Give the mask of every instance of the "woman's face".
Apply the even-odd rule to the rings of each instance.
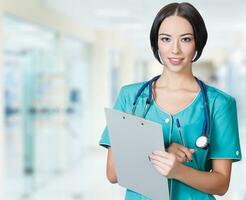
[[[195,41],[194,36],[193,29],[189,21],[182,17],[176,16],[169,16],[161,23],[158,34],[158,46],[160,55],[165,65],[169,71],[176,72],[182,72],[191,70],[192,59],[193,59],[195,52]]]

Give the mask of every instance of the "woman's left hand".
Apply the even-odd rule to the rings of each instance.
[[[149,158],[151,162],[157,171],[162,175],[168,178],[175,178],[179,172],[180,165],[182,165],[174,154],[163,151],[157,150],[153,152],[151,153],[153,154],[149,155]]]

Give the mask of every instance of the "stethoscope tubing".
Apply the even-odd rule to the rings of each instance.
[[[207,94],[206,87],[205,83],[197,78],[195,76],[195,78],[198,83],[201,90],[202,95],[203,99],[204,115],[205,118],[204,121],[201,136],[198,138],[202,137],[206,137],[207,138],[209,137],[210,125],[209,109],[208,104]],[[156,76],[142,85],[142,86],[138,91],[136,96],[135,97],[133,105],[132,114],[135,115],[136,107],[140,96],[145,89],[147,86],[149,90],[149,94],[146,100],[142,116],[144,119],[150,107],[150,105],[152,98],[152,88],[153,82],[154,82],[159,79],[160,75],[159,75],[157,76]]]

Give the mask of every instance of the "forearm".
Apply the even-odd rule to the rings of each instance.
[[[174,178],[190,186],[206,193],[217,195],[224,195],[228,189],[229,184],[229,180],[221,173],[213,171],[209,172],[199,171],[190,167],[181,164],[180,167],[180,173],[176,173],[178,174]]]
[[[114,167],[115,166],[107,166],[107,177],[111,184],[112,183],[117,183],[118,182],[117,179],[116,173]]]
[[[117,177],[113,161],[112,156],[112,151],[110,147],[108,151],[107,164],[107,168],[106,172],[108,180],[112,183],[117,183],[118,181],[117,182]]]

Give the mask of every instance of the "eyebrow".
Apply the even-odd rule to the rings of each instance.
[[[185,33],[180,35],[182,37],[188,35],[194,36],[193,35],[192,33]],[[163,33],[158,34],[161,35],[162,35],[166,36],[171,37],[171,35]]]

